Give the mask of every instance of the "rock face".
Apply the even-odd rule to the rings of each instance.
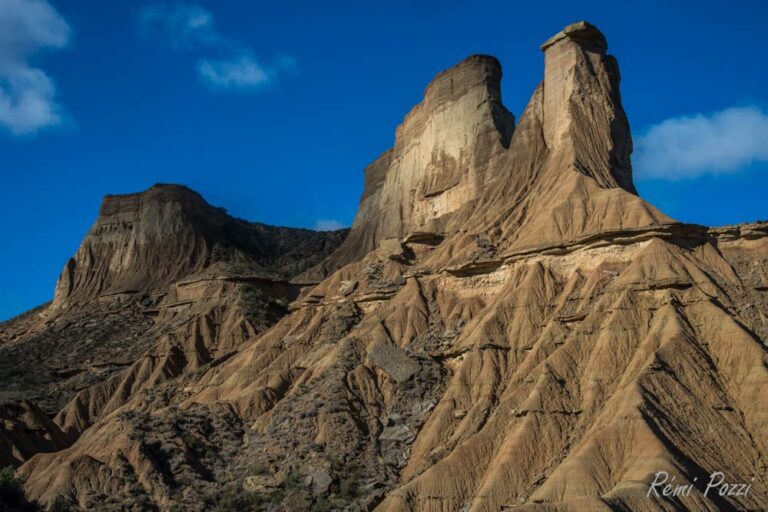
[[[635,194],[631,171],[630,157],[632,146],[628,122],[620,102],[618,65],[614,57],[606,55],[607,43],[603,35],[595,27],[582,21],[569,26],[542,45],[541,49],[545,54],[545,75],[543,95],[543,134],[545,143],[549,149],[569,154],[574,169],[595,179],[600,186],[608,188],[618,186]]]
[[[472,55],[452,68],[441,73],[427,86],[422,102],[413,108],[396,131],[394,146],[366,168],[364,190],[350,235],[325,264],[314,271],[335,269],[366,254],[377,247],[381,240],[399,238],[415,231],[440,232],[446,217],[479,195],[494,171],[492,162],[508,145],[514,129],[514,116],[502,105],[500,88],[501,66],[496,58],[483,55]]]
[[[4,404],[0,409],[0,419],[3,425],[0,431],[0,466],[18,465],[37,453],[57,451],[64,448],[68,445],[61,430],[41,411],[33,404],[27,401],[22,401],[17,404]]]
[[[500,64],[493,58],[474,55],[437,77],[397,131],[395,146],[367,168],[365,189],[353,228],[336,249],[342,235],[292,234],[326,250],[298,250],[265,226],[258,230],[270,243],[254,243],[250,225],[208,212],[191,226],[181,220],[203,207],[192,199],[127,198],[106,209],[60,280],[54,305],[3,325],[1,350],[21,350],[56,332],[67,346],[117,317],[114,333],[140,326],[125,346],[121,370],[79,381],[78,392],[56,383],[63,399],[47,406],[54,422],[34,421],[37,430],[21,439],[18,426],[36,415],[9,408],[0,454],[10,453],[32,497],[48,504],[61,496],[81,507],[108,510],[205,510],[227,506],[242,510],[361,510],[398,511],[768,510],[768,349],[768,222],[716,228],[677,223],[637,197],[631,176],[631,135],[620,101],[618,67],[598,29],[583,22],[568,26],[544,44],[544,76],[515,128],[499,97]],[[711,472],[722,471],[728,482],[754,483],[747,495],[703,494]],[[677,495],[649,494],[649,485],[661,470],[692,491]],[[100,311],[94,304],[108,307],[93,325],[72,320],[84,311]],[[39,401],[21,386],[11,396]],[[130,315],[149,312],[146,327]]]
[[[331,235],[304,230],[276,227],[246,222],[231,217],[223,209],[210,206],[199,194],[183,186],[158,184],[143,193],[107,196],[101,206],[98,219],[85,238],[75,256],[68,261],[58,281],[51,311],[69,308],[97,297],[115,296],[164,291],[168,285],[220,263],[233,271],[286,277],[304,270],[313,263],[313,253],[322,255],[344,238],[337,233]]]
[[[36,405],[22,403],[7,410],[40,406],[42,418],[53,417],[55,428],[42,435],[49,441],[36,450],[28,448],[36,444],[14,432],[28,429],[11,414],[6,444],[11,455],[2,457],[1,463],[21,462],[38,451],[58,450],[74,439],[99,416],[122,405],[138,391],[192,371],[228,353],[285,314],[287,304],[297,296],[301,288],[288,282],[291,277],[317,263],[343,240],[347,230],[323,233],[251,223],[230,217],[223,209],[212,207],[197,193],[179,185],[156,185],[142,193],[105,197],[97,220],[74,257],[68,261],[58,281],[53,302],[0,326],[0,378],[3,382],[0,401],[32,400]]]

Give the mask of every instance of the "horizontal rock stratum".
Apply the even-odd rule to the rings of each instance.
[[[183,186],[159,185],[139,194],[106,197],[97,221],[61,274],[53,302],[0,326],[0,375],[8,384],[1,393],[0,463],[16,465],[30,496],[47,505],[57,500],[94,510],[373,510],[390,512],[768,510],[768,222],[713,228],[675,222],[638,196],[632,180],[630,127],[620,101],[618,64],[600,30],[579,21],[544,42],[544,76],[518,120],[500,102],[501,64],[492,56],[474,55],[438,75],[396,131],[394,146],[368,166],[359,209],[351,230],[326,233],[271,227],[232,218]],[[742,495],[704,494],[710,474],[719,470],[730,483],[752,484]],[[668,496],[648,489],[662,471],[692,491]]]

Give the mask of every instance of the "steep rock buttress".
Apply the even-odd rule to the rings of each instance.
[[[366,168],[364,190],[351,232],[344,242],[312,276],[316,278],[359,258],[376,248],[384,240],[401,238],[412,233],[441,231],[450,215],[475,198],[483,191],[493,172],[492,161],[507,148],[514,129],[514,117],[501,103],[500,81],[502,76],[500,64],[496,58],[483,55],[474,55],[436,76],[426,88],[423,101],[413,108],[396,131],[394,146]]]

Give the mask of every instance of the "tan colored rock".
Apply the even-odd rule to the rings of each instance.
[[[383,256],[390,259],[395,260],[399,260],[403,258],[405,249],[399,239],[394,238],[392,239],[387,239],[379,241],[379,253]]]
[[[159,184],[141,193],[106,196],[101,206],[98,219],[85,238],[75,256],[68,261],[58,281],[53,303],[47,312],[50,316],[62,308],[72,308],[98,297],[130,296],[139,292],[164,293],[168,286],[190,276],[208,271],[215,264],[221,264],[238,273],[262,274],[268,277],[289,277],[303,270],[344,238],[345,232],[316,232],[301,229],[274,227],[233,218],[222,209],[211,206],[197,193],[183,186]]]
[[[381,240],[399,238],[415,231],[430,231],[444,222],[444,218],[477,196],[490,176],[492,159],[507,146],[514,130],[514,117],[502,106],[500,90],[501,66],[493,56],[474,55],[438,75],[426,88],[422,102],[413,108],[396,131],[394,147],[386,152],[365,170],[365,186],[359,209],[349,237],[319,270],[325,273],[362,256],[376,248]]]
[[[83,508],[113,496],[115,511],[133,504],[140,496],[161,510],[200,510],[221,492],[252,492],[291,511],[327,504],[336,509],[394,511],[766,510],[768,495],[758,489],[744,496],[648,496],[648,486],[658,471],[666,471],[681,484],[705,481],[712,471],[725,471],[729,482],[764,482],[768,471],[768,223],[712,228],[677,223],[638,197],[632,184],[630,131],[620,102],[618,68],[600,31],[585,22],[569,26],[544,44],[544,76],[514,130],[498,95],[500,68],[494,58],[472,57],[437,77],[398,130],[394,147],[368,168],[360,210],[348,240],[319,266],[296,280],[306,286],[287,312],[266,329],[243,329],[244,305],[231,297],[243,284],[244,274],[218,273],[218,266],[174,280],[157,306],[157,322],[165,334],[114,377],[88,387],[58,414],[56,422],[78,439],[66,449],[32,456],[19,470],[32,497],[49,504],[58,496],[70,496]],[[262,285],[276,302],[292,284],[280,281]],[[86,274],[72,280],[77,290],[109,281]],[[41,325],[34,314],[17,325]],[[5,344],[24,344],[15,334]]]

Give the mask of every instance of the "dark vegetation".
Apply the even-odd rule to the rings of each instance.
[[[0,470],[0,512],[23,512],[28,511],[33,512],[42,510],[36,502],[28,500],[23,489],[23,481],[15,476],[14,471],[12,467],[7,467]]]
[[[36,501],[28,499],[23,488],[23,480],[15,476],[14,471],[12,467],[6,467],[0,470],[0,512],[41,512],[45,509],[39,505]],[[69,504],[64,497],[59,496],[47,511],[50,512],[74,512],[76,509]]]
[[[355,468],[338,468],[344,472],[338,473],[326,496],[313,496],[309,486],[304,479],[294,470],[290,471],[281,485],[268,493],[262,494],[248,492],[239,487],[232,487],[218,493],[210,495],[205,498],[206,509],[215,512],[276,512],[291,511],[327,512],[346,509],[361,493],[360,482],[360,472]]]

